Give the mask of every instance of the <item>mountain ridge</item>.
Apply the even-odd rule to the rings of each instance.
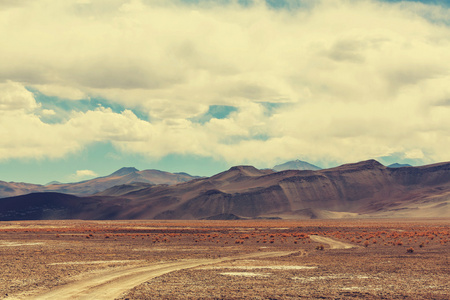
[[[140,171],[134,167],[122,167],[122,168],[105,177],[109,177],[120,176],[127,175],[131,173],[135,173]]]
[[[92,196],[82,198],[82,205],[90,208],[83,216],[83,209],[78,208],[77,217],[90,219],[103,218],[107,214],[114,219],[199,219],[236,217],[241,218],[349,218],[412,216],[450,216],[450,161],[420,167],[388,168],[374,159],[323,170],[289,170],[278,172],[257,169],[250,166],[236,166],[210,177],[199,178],[174,185],[152,185],[145,183],[135,183],[117,186]],[[19,217],[27,214],[20,202],[29,203],[22,198],[5,198],[12,203],[16,203]],[[91,201],[98,206],[98,215],[92,210]],[[0,219],[8,212],[0,211]]]
[[[124,167],[108,175],[83,181],[70,183],[57,183],[55,182],[44,185],[0,181],[0,198],[22,195],[35,192],[57,192],[76,195],[91,195],[102,191],[117,185],[128,184],[135,182],[141,182],[155,185],[160,184],[176,184],[198,178],[200,176],[193,176],[186,173],[172,173],[153,169],[140,171],[133,167]]]

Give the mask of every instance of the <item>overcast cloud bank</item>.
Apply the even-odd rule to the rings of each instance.
[[[122,151],[137,153],[157,159],[173,153],[213,157],[234,164],[272,165],[276,162],[296,158],[314,161],[345,163],[395,154],[427,163],[450,160],[450,36],[448,8],[417,3],[389,3],[373,1],[304,1],[295,9],[274,9],[260,1],[248,6],[202,2],[196,5],[173,1],[0,1],[0,136],[0,159],[21,158],[60,158],[97,142],[108,141]],[[44,120],[58,113],[43,106],[32,91],[72,101],[100,97],[125,108],[121,112],[102,106],[88,111],[69,111],[65,121],[49,123]],[[211,106],[236,108],[221,118],[211,117],[199,123]],[[149,117],[139,118],[136,112]]]

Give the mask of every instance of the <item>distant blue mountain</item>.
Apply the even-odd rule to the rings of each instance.
[[[389,168],[395,168],[408,167],[412,167],[412,166],[408,164],[403,164],[396,163],[386,166]]]
[[[321,170],[321,168],[304,161],[298,160],[293,160],[295,161],[291,161],[278,165],[277,165],[272,168],[274,171],[293,170]]]
[[[131,173],[135,173],[140,171],[139,170],[133,167],[124,167],[116,171],[110,175],[108,176],[122,176],[127,175]]]

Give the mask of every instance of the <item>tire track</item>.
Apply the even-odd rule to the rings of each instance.
[[[313,241],[321,243],[328,244],[330,247],[330,249],[348,249],[356,247],[356,246],[346,243],[334,240],[330,238],[325,237],[316,235],[311,235],[310,238]]]
[[[67,284],[53,289],[47,292],[28,297],[30,299],[102,299],[115,299],[130,289],[151,279],[171,272],[228,261],[252,258],[262,258],[283,256],[291,254],[296,252],[279,251],[281,252],[259,252],[233,257],[229,257],[213,259],[195,259],[155,264],[155,265],[134,267],[112,271],[106,274],[98,275]]]

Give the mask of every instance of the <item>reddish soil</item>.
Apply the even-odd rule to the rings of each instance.
[[[450,219],[417,219],[389,220],[230,221],[38,221],[0,222],[0,299],[94,299],[106,298],[129,299],[372,299],[448,299],[450,294],[449,280]]]

